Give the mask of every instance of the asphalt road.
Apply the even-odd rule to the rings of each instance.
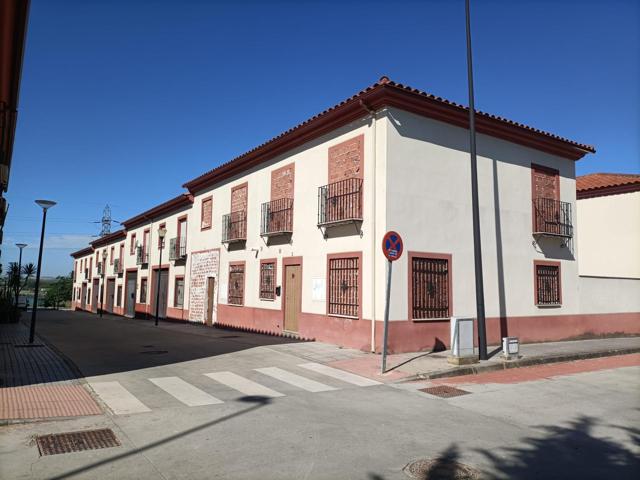
[[[101,321],[88,315],[71,314],[41,320],[38,331],[80,367],[89,385],[119,386],[120,396],[97,395],[107,410],[104,415],[8,426],[0,429],[0,478],[32,478],[303,479],[404,479],[403,467],[413,459],[443,457],[478,468],[485,478],[559,479],[574,478],[640,478],[640,367],[635,360],[620,364],[613,360],[603,369],[574,373],[564,375],[560,367],[549,376],[535,374],[534,366],[500,384],[500,378],[457,380],[455,386],[470,393],[445,400],[420,391],[428,383],[359,385],[306,368],[309,360],[278,338],[216,330],[209,331],[181,325],[155,329],[149,323],[107,317]],[[122,446],[40,458],[32,436],[91,428],[112,428]],[[251,385],[258,385],[280,395],[248,395]],[[132,409],[132,413],[116,413],[114,406]]]

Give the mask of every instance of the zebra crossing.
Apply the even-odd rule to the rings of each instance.
[[[252,370],[268,381],[288,387],[293,387],[294,391],[302,391],[312,393],[335,391],[349,386],[364,387],[380,385],[380,382],[318,363],[306,363],[296,365],[319,376],[327,377],[342,386],[333,386],[275,366],[256,368]],[[108,381],[89,381],[89,385],[104,404],[116,415],[124,415],[149,412],[153,410],[115,379]],[[223,400],[177,376],[156,377],[145,379],[186,407],[193,407],[223,404]],[[230,371],[218,371],[201,375],[211,380],[211,386],[221,387],[248,396],[261,396],[271,398],[283,397],[287,395],[268,386]]]

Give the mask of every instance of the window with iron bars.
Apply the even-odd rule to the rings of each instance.
[[[260,298],[267,300],[275,300],[275,284],[276,280],[275,275],[275,262],[264,262],[260,264]]]
[[[449,260],[445,258],[413,257],[411,262],[412,290],[412,302],[411,309],[412,319],[417,320],[424,319],[447,318],[450,316],[450,308],[449,301],[450,295],[449,272]]]
[[[558,265],[545,265],[539,264],[535,266],[536,272],[536,299],[538,305],[561,305],[560,282],[560,269]]]
[[[235,305],[243,305],[244,297],[244,278],[245,268],[243,264],[239,264],[237,265],[229,265],[228,301],[228,304]]]
[[[346,258],[335,258],[329,260],[329,296],[328,313],[332,315],[355,317],[359,316],[359,257],[348,257]]]

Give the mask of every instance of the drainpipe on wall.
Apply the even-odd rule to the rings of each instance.
[[[376,336],[375,332],[376,328],[376,284],[375,253],[376,231],[376,181],[376,153],[377,149],[376,130],[376,111],[367,106],[361,99],[359,104],[370,114],[372,121],[372,143],[373,147],[372,160],[373,165],[372,172],[373,182],[372,221],[371,232],[372,242],[372,287],[371,291],[372,305],[371,336],[371,352],[375,354]]]

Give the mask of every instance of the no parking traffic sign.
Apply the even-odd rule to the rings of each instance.
[[[390,262],[397,260],[401,257],[403,250],[403,243],[402,239],[398,233],[394,231],[389,231],[384,235],[382,243],[382,249],[385,256]]]

